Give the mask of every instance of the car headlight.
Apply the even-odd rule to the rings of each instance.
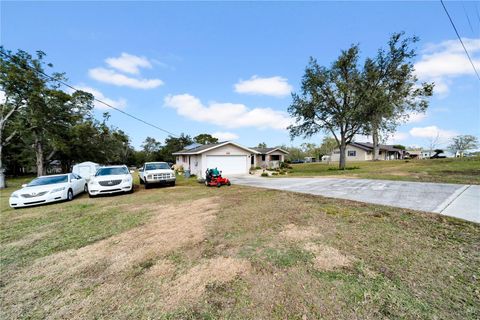
[[[12,193],[10,197],[13,198],[18,198],[18,195],[14,193],[13,194]]]
[[[59,192],[65,190],[65,187],[59,187],[61,188],[56,188],[51,191],[51,193],[54,193]]]
[[[129,176],[125,178],[124,177],[123,182],[128,183],[126,182],[131,182],[132,180],[131,176]]]

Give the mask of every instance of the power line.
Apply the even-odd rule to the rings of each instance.
[[[157,126],[142,119],[136,116],[126,112],[116,107],[112,106],[112,105],[97,98],[92,94],[94,101],[96,101],[123,114],[128,116],[138,121],[168,134],[175,137],[179,136],[169,131]],[[31,67],[30,65],[26,64],[29,69],[34,71],[46,77],[67,87],[77,92],[82,90],[77,89],[71,85],[61,80],[56,79],[42,71],[36,69]],[[0,50],[1,54],[9,58],[13,63],[13,56]]]
[[[454,23],[443,1],[444,0],[440,0],[441,3],[448,17],[457,36],[473,68],[476,74],[478,79],[480,80],[480,76],[476,69],[476,68],[465,46]]]
[[[470,29],[472,33],[475,33],[473,28],[469,17],[463,2],[462,0],[462,7],[468,22]]]

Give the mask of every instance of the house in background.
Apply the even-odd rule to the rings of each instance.
[[[225,175],[237,175],[248,174],[251,166],[252,160],[255,164],[255,157],[261,153],[255,150],[230,141],[226,141],[204,145],[191,145],[180,151],[173,153],[176,158],[176,167],[182,166],[184,170],[190,170],[191,174],[205,178],[205,172],[207,169],[218,168]]]
[[[278,168],[280,165],[280,163],[285,161],[285,157],[288,153],[287,151],[280,148],[264,148],[254,147],[250,148],[258,152],[255,156],[255,158],[251,160],[251,167],[272,168]]]
[[[373,160],[373,144],[368,142],[363,143],[357,142],[353,142],[348,144],[346,150],[346,161],[364,161]],[[403,159],[405,154],[404,150],[395,148],[391,145],[379,145],[379,160],[390,160]],[[330,161],[334,162],[339,161],[340,157],[340,151],[338,147],[330,154]]]
[[[405,152],[405,156],[403,157],[410,159],[421,159],[423,158],[423,154],[422,150],[406,150]]]

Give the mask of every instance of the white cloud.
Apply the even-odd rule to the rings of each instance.
[[[212,133],[212,136],[219,139],[219,141],[226,141],[235,140],[239,138],[239,137],[237,134],[229,132],[214,132],[216,133]]]
[[[89,69],[89,76],[94,79],[98,81],[115,85],[120,86],[125,86],[133,88],[142,89],[152,89],[160,86],[164,84],[162,80],[158,79],[154,79],[132,78],[127,76],[110,69],[100,68]]]
[[[291,118],[286,113],[268,108],[256,108],[250,109],[246,106],[242,104],[210,102],[207,107],[197,98],[188,94],[183,94],[179,95],[168,95],[164,100],[165,106],[175,109],[179,115],[200,122],[205,122],[210,123],[227,128],[254,127],[265,129],[269,128],[282,130],[292,123]]]
[[[434,81],[436,85],[434,89],[434,94],[447,95],[452,78],[463,76],[476,76],[471,64],[466,55],[461,43],[457,40],[449,40],[436,44],[427,44],[420,59],[415,65],[416,74],[421,81]],[[465,45],[471,56],[473,62],[477,69],[480,70],[480,38],[476,39],[462,38]]]
[[[135,74],[139,74],[139,68],[153,68],[150,62],[147,58],[139,56],[132,55],[127,53],[122,53],[119,57],[113,58],[115,57],[107,58],[105,61],[109,66],[113,68],[126,73]]]
[[[97,99],[98,99],[115,107],[121,109],[125,109],[127,104],[127,102],[125,99],[121,98],[117,100],[111,99],[105,96],[104,95],[103,93],[96,89],[91,87],[79,85],[80,86],[76,86],[76,89],[90,93]],[[112,110],[109,107],[97,101],[94,101],[94,107],[101,110]]]
[[[6,96],[4,91],[2,90],[0,90],[0,104],[1,104],[5,103],[6,99]]]
[[[408,114],[408,118],[407,122],[410,123],[416,123],[421,122],[428,117],[426,113],[419,113],[413,112]]]
[[[241,80],[234,85],[235,92],[240,93],[252,94],[259,95],[267,95],[277,97],[281,97],[289,95],[293,89],[291,85],[289,84],[287,79],[279,76],[276,76],[268,78],[262,78],[255,75],[248,80]]]
[[[449,139],[457,135],[458,135],[458,133],[454,131],[450,130],[445,130],[441,129],[436,126],[428,126],[426,127],[416,127],[412,128],[409,132],[411,136],[421,138],[425,138],[432,139],[437,137],[444,139]]]

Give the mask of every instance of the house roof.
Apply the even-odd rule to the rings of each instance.
[[[223,141],[225,142],[214,143],[205,145],[201,145],[190,149],[184,149],[180,151],[172,153],[172,155],[191,155],[200,154],[205,152],[211,150],[230,144],[242,149],[246,150],[252,153],[258,154],[258,151],[251,149],[230,141]]]
[[[286,154],[288,154],[288,151],[282,149],[277,147],[273,148],[264,148],[252,147],[254,148],[249,148],[256,151],[260,154],[268,154],[278,150],[278,151],[282,152]]]
[[[353,142],[349,145],[362,149],[366,151],[372,151],[373,149],[373,144],[369,142]],[[385,145],[379,144],[379,149],[383,151],[400,152],[400,153],[404,151],[403,150],[396,148],[393,147],[393,145]]]

